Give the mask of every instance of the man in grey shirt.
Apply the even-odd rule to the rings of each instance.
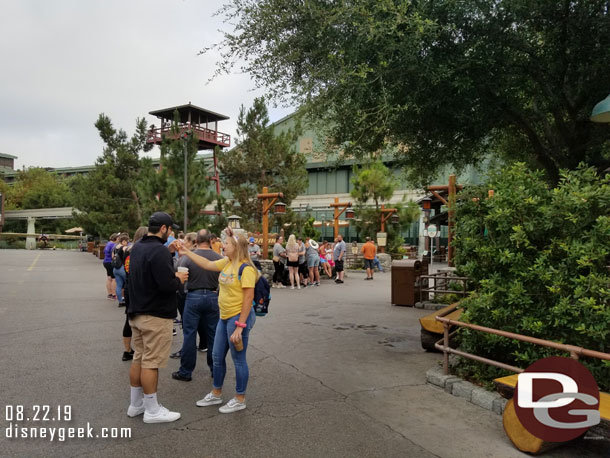
[[[197,330],[201,321],[205,327],[207,339],[207,362],[211,372],[213,367],[212,354],[216,328],[219,319],[218,296],[218,279],[219,273],[205,270],[198,266],[185,256],[179,260],[179,266],[189,268],[188,292],[185,303],[184,314],[182,318],[184,339],[181,351],[181,364],[180,369],[172,374],[172,378],[182,381],[190,381],[196,365],[197,352],[196,345],[196,338]],[[212,250],[210,244],[211,240],[210,233],[203,228],[197,234],[196,240],[197,246],[195,253],[212,261],[222,259],[222,257]]]
[[[275,271],[274,271],[272,287],[279,288],[284,288],[283,283],[284,266],[285,266],[287,258],[285,249],[282,245],[283,241],[283,236],[278,236],[277,240],[273,248],[273,260]]]
[[[343,281],[344,275],[344,260],[346,249],[346,245],[343,240],[342,235],[339,234],[336,241],[333,251],[333,259],[335,263],[335,269],[337,273],[337,277],[335,283],[341,284],[345,282]]]
[[[262,267],[259,261],[259,256],[261,255],[261,251],[260,246],[255,243],[255,238],[250,236],[249,241],[248,252],[250,256],[251,259],[258,270],[262,270]]]

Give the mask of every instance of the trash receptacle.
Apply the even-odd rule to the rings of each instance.
[[[98,257],[103,260],[105,256],[104,251],[106,244],[100,244],[97,248],[98,251],[97,252]]]
[[[407,306],[414,306],[416,302],[420,300],[420,289],[424,283],[419,276],[427,274],[427,265],[416,259],[410,259],[406,260],[398,260],[392,262],[391,284],[391,303],[396,305]],[[422,300],[427,300],[428,296],[427,292],[422,293]]]

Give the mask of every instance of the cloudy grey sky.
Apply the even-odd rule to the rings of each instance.
[[[220,122],[218,129],[235,137],[236,120],[240,105],[251,106],[253,99],[262,92],[255,90],[249,75],[235,73],[219,77],[207,85],[218,57],[215,53],[197,56],[200,49],[219,40],[221,35],[218,29],[229,29],[214,13],[224,2],[219,0],[0,0],[0,152],[18,156],[15,167],[30,166],[59,167],[93,164],[104,148],[94,126],[99,113],[107,114],[116,126],[132,134],[136,118],[146,116],[149,124],[157,120],[149,115],[149,111],[190,102],[194,104],[228,116],[231,120]],[[291,109],[270,107],[270,117],[273,122],[289,113]]]

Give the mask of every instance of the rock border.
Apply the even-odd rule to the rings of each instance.
[[[477,386],[454,375],[444,375],[441,367],[435,367],[426,371],[426,381],[430,384],[454,396],[463,398],[475,405],[500,415],[502,415],[505,407],[508,400],[502,397],[499,393],[488,391],[487,389]]]

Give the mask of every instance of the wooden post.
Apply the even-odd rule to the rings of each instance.
[[[454,173],[449,176],[448,197],[449,197],[448,202],[448,254],[447,259],[449,267],[453,267],[454,248],[452,244],[454,233],[455,215],[456,193],[456,177]]]
[[[333,218],[334,230],[334,239],[338,238],[339,232],[339,218],[348,207],[351,206],[351,202],[339,202],[339,198],[335,196],[333,204],[332,202],[329,206],[334,208]]]
[[[263,237],[263,259],[268,259],[268,212],[271,208],[276,202],[278,198],[283,197],[283,193],[280,192],[276,193],[268,193],[268,187],[263,187],[262,194],[257,194],[257,198],[262,201],[262,215]]]
[[[262,217],[263,237],[263,245],[262,258],[267,260],[268,256],[268,212],[266,210],[268,199],[264,198],[262,201],[263,209]],[[263,186],[262,192],[264,194],[268,193],[268,188]]]
[[[334,239],[338,238],[339,232],[339,208],[338,203],[339,205],[339,201],[338,197],[335,197],[334,200],[335,205],[334,208]]]

